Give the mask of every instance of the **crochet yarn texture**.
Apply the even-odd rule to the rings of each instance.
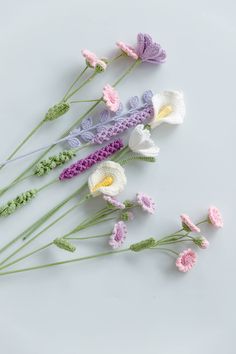
[[[130,250],[135,251],[133,252],[138,252],[143,250],[146,249],[151,248],[156,246],[156,240],[154,238],[151,238],[144,240],[134,244],[130,245]]]
[[[47,159],[40,161],[36,166],[35,171],[34,169],[34,174],[38,176],[42,176],[49,173],[52,170],[59,166],[63,165],[74,157],[76,156],[76,154],[75,150],[71,149],[70,150],[66,150],[62,152],[61,152],[57,155],[52,156]]]
[[[70,110],[70,105],[67,103],[63,102],[58,104],[57,104],[50,108],[49,109],[45,116],[44,121],[51,121],[56,119],[68,112],[69,108]]]
[[[146,107],[140,111],[133,113],[125,119],[121,121],[117,121],[114,125],[107,129],[101,130],[103,131],[98,132],[92,140],[91,143],[97,144],[101,144],[105,141],[108,141],[113,137],[121,133],[122,133],[128,129],[144,122],[152,117],[154,112],[153,109],[152,105]]]
[[[87,157],[76,162],[64,170],[62,172],[59,177],[60,180],[70,179],[80,174],[90,168],[94,165],[106,159],[117,152],[118,151],[124,147],[123,143],[121,139],[118,139],[104,147],[87,156]]]
[[[16,197],[15,199],[11,200],[1,207],[0,208],[0,216],[7,216],[11,214],[16,210],[20,208],[29,202],[36,196],[37,192],[37,190],[33,189],[30,190],[25,192]]]
[[[56,238],[53,242],[56,246],[60,248],[70,252],[74,252],[76,249],[76,247],[71,243],[69,241],[62,237],[63,238]]]

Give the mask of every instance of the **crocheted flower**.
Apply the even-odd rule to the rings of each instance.
[[[134,219],[134,215],[133,212],[129,211],[124,211],[120,216],[121,220],[128,222],[128,221],[132,221]]]
[[[195,232],[199,233],[200,232],[200,228],[193,223],[190,218],[187,214],[181,214],[180,217],[182,222],[183,228],[187,231]]]
[[[145,211],[146,211],[151,214],[155,214],[154,213],[156,209],[155,203],[153,199],[149,196],[143,193],[137,193],[136,197],[138,205]]]
[[[135,127],[130,136],[128,145],[131,150],[136,153],[140,154],[144,156],[152,157],[156,157],[158,154],[160,149],[156,146],[154,142],[151,138],[151,135],[149,130],[145,128],[143,124],[140,124]]]
[[[210,223],[214,226],[218,228],[222,228],[223,226],[223,219],[221,214],[218,208],[213,206],[209,208],[208,213],[208,219]]]
[[[110,237],[109,244],[113,249],[119,248],[124,242],[126,238],[127,234],[127,228],[124,222],[122,221],[118,221],[114,226],[112,234]]]
[[[134,48],[132,46],[128,45],[125,43],[121,41],[118,41],[116,44],[122,51],[124,53],[128,56],[134,59],[135,60],[139,59],[138,58],[138,57],[137,53],[136,53]]]
[[[111,161],[108,161],[101,163],[97,169],[90,176],[88,180],[88,184],[90,192],[94,197],[102,193],[103,194],[111,196],[115,196],[119,194],[124,188],[127,182],[127,181],[123,167],[119,164],[115,162]]]
[[[97,60],[95,67],[95,70],[99,73],[103,72],[105,71],[107,67],[107,63],[103,60]]]
[[[74,163],[67,168],[63,170],[59,177],[60,180],[70,179],[81,174],[90,168],[94,165],[108,158],[114,154],[118,151],[124,147],[123,143],[121,139],[118,139],[100,149],[92,153],[86,157]]]
[[[150,125],[152,129],[159,125],[163,123],[176,124],[182,124],[184,120],[185,114],[185,106],[183,93],[179,91],[164,91],[163,93],[157,94],[152,97],[152,101],[154,110],[154,115]]]
[[[153,107],[151,106],[147,106],[149,107],[146,107],[140,111],[136,111],[126,118],[116,122],[112,126],[107,129],[104,129],[98,132],[95,136],[91,141],[91,143],[101,144],[105,141],[109,141],[111,138],[116,136],[121,133],[125,132],[128,129],[146,121],[152,117],[153,115]]]
[[[148,62],[153,64],[157,64],[164,63],[166,60],[166,53],[164,49],[163,50],[160,44],[153,42],[151,36],[147,34],[139,33],[137,37],[137,43],[136,52],[138,56],[142,61],[143,62]]]
[[[195,238],[193,239],[194,243],[202,249],[207,249],[209,246],[209,242],[205,237],[201,236],[202,237]]]
[[[180,272],[186,272],[192,269],[192,268],[195,264],[197,260],[197,256],[195,252],[190,249],[187,249],[180,253],[176,261],[176,266]]]
[[[103,198],[106,202],[107,200],[108,205],[116,208],[117,209],[125,209],[125,205],[121,202],[120,202],[116,199],[110,196],[106,195],[104,195]]]
[[[120,100],[119,96],[117,92],[111,85],[107,84],[103,89],[103,99],[106,105],[112,112],[116,112],[119,108],[120,104]]]
[[[95,54],[86,49],[84,49],[83,51],[82,49],[82,54],[84,57],[88,66],[92,68],[96,68],[95,67],[99,59],[98,58]]]

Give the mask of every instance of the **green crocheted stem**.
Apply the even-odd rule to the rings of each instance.
[[[76,250],[76,246],[71,243],[67,240],[62,237],[63,238],[56,238],[53,242],[56,246],[60,248],[70,252],[74,252]]]
[[[34,175],[41,176],[42,176],[49,173],[52,170],[66,163],[74,157],[76,156],[76,151],[73,149],[69,149],[71,150],[66,150],[62,152],[61,152],[57,155],[50,156],[49,158],[41,161],[37,164],[34,171]]]
[[[149,162],[153,163],[157,161],[156,160],[154,157],[148,157],[139,155],[137,156],[131,156],[126,158],[126,159],[118,161],[120,164],[121,165],[125,165],[130,162],[136,160],[144,161],[145,162]]]
[[[51,121],[56,119],[68,112],[70,108],[70,106],[69,104],[65,102],[61,102],[61,103],[55,105],[50,108],[49,109],[45,116],[44,121]]]
[[[151,248],[156,246],[156,242],[157,242],[154,238],[150,238],[145,240],[144,240],[140,242],[130,245],[130,250],[135,251],[133,252],[138,252],[143,250],[146,249]]]
[[[25,192],[16,197],[16,198],[9,201],[4,205],[1,207],[0,208],[0,216],[7,216],[13,213],[18,209],[22,207],[29,202],[36,196],[37,192],[37,190],[36,189],[32,189],[30,190]]]

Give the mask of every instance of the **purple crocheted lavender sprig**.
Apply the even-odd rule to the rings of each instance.
[[[109,141],[112,137],[114,137],[130,128],[143,123],[145,122],[153,116],[153,106],[151,105],[139,111],[133,113],[125,119],[121,121],[117,121],[114,125],[97,133],[91,141],[92,144],[101,144],[105,141]]]
[[[106,159],[117,152],[124,147],[123,141],[120,139],[118,139],[89,155],[87,157],[76,162],[67,168],[63,170],[59,177],[59,180],[71,179],[72,178],[79,175],[83,172],[90,168],[94,165]]]

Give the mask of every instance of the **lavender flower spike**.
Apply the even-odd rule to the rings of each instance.
[[[166,53],[164,49],[160,46],[160,44],[153,42],[151,36],[147,34],[139,33],[137,37],[137,43],[136,52],[138,56],[142,61],[143,62],[147,62],[151,63],[156,64],[164,63],[166,59]]]
[[[153,107],[152,105],[148,106],[141,110],[142,111],[137,111],[133,113],[125,119],[121,121],[117,121],[114,125],[107,129],[105,129],[97,133],[91,141],[92,144],[101,144],[105,141],[108,141],[113,137],[125,131],[130,128],[143,123],[149,119],[153,117]]]
[[[106,146],[92,153],[85,158],[78,161],[74,163],[70,166],[62,171],[62,172],[59,177],[60,180],[70,179],[81,174],[83,172],[90,168],[94,165],[106,159],[124,147],[124,145],[121,139],[119,139],[114,141]]]

